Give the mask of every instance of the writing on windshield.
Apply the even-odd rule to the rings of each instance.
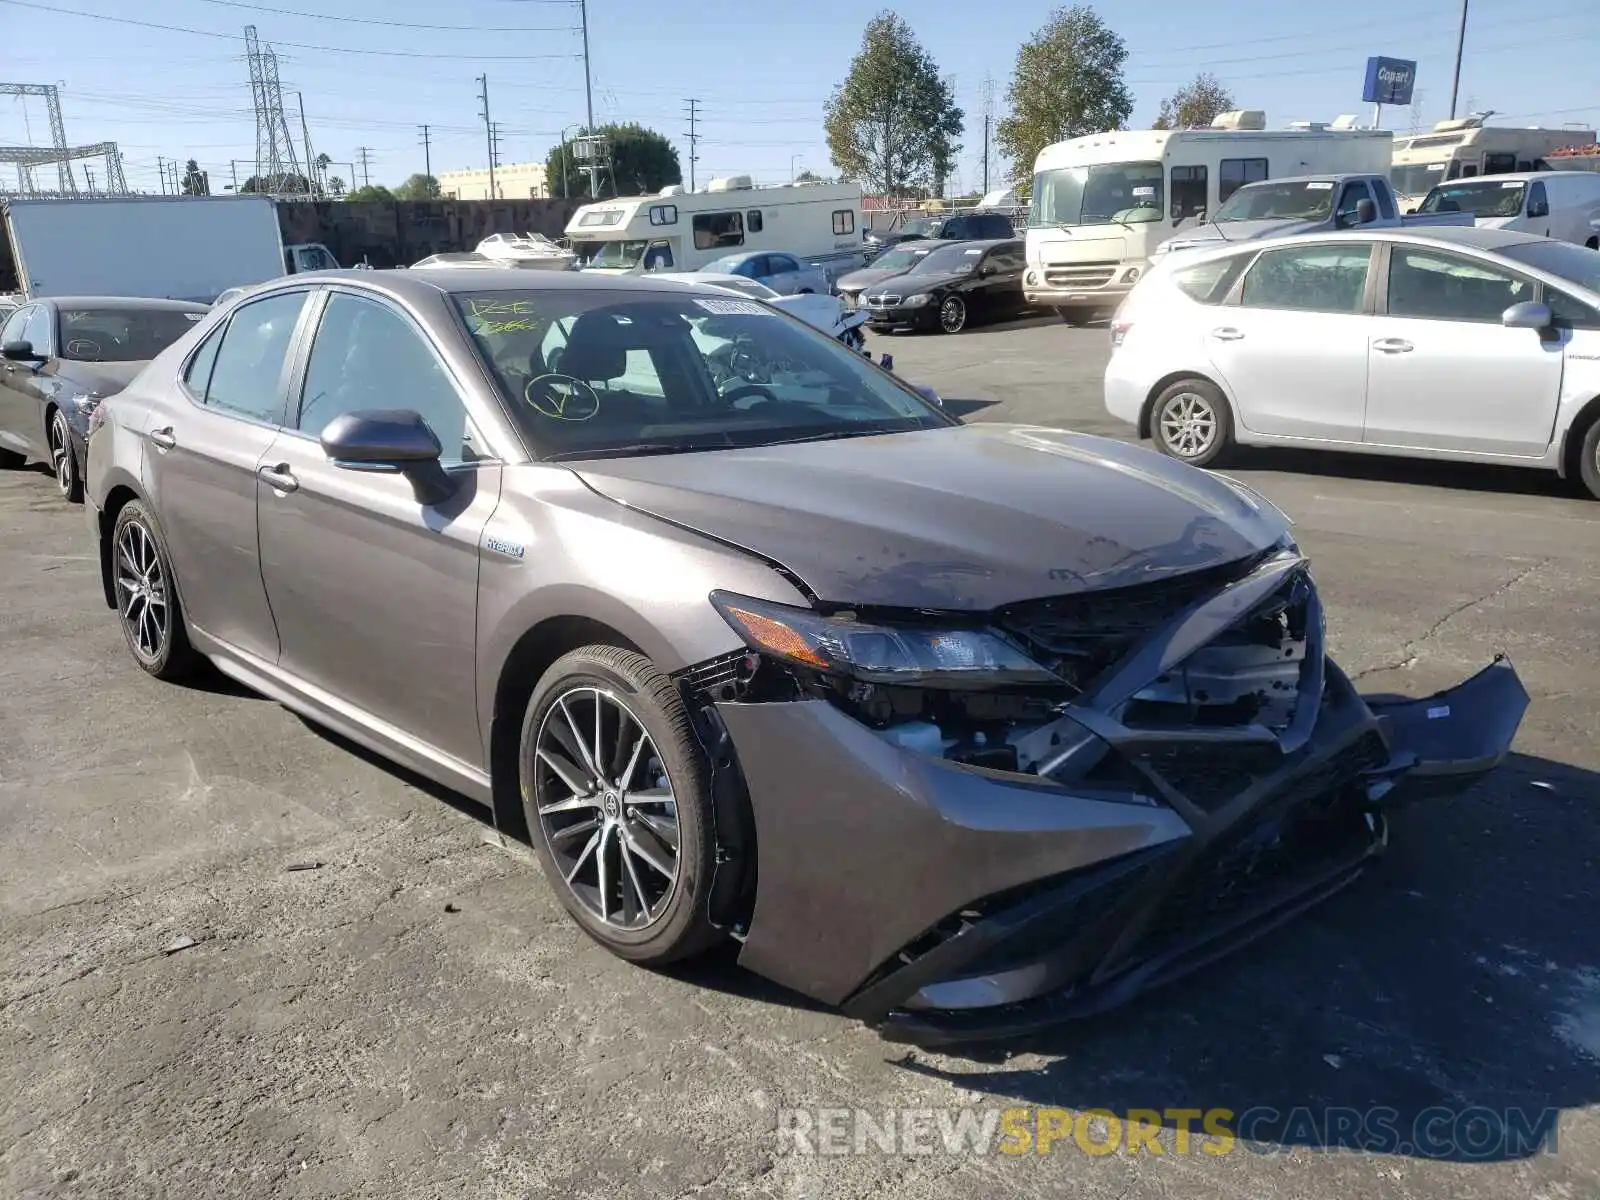
[[[1163,170],[1160,162],[1135,162],[1062,168],[1036,174],[1028,221],[1030,227],[1053,227],[1091,225],[1119,222],[1126,224],[1158,221],[1163,213]]]
[[[1334,187],[1330,181],[1299,181],[1258,184],[1236,191],[1218,210],[1214,219],[1218,222],[1271,219],[1280,220],[1321,221],[1327,219],[1332,211]]]
[[[1490,180],[1459,182],[1436,186],[1418,208],[1421,213],[1470,212],[1479,217],[1512,217],[1521,213],[1526,186],[1520,182]]]

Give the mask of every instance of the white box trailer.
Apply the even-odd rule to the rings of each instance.
[[[29,297],[70,295],[143,296],[209,303],[227,288],[266,282],[286,274],[285,255],[274,201],[266,196],[218,197],[163,197],[12,199],[0,206],[20,291]]]
[[[819,266],[831,274],[854,268],[864,251],[861,188],[857,185],[819,184],[755,187],[749,176],[716,177],[700,190],[691,192],[675,184],[655,195],[601,200],[580,207],[564,230],[582,268],[622,274],[637,268],[677,271],[695,270],[725,255],[764,251],[783,252]]]
[[[1220,115],[1211,127],[1195,129],[1111,131],[1048,145],[1037,155],[1026,235],[1025,298],[1030,305],[1055,307],[1065,320],[1080,321],[1116,307],[1146,269],[1158,245],[1198,226],[1242,185],[1278,177],[1344,173],[1383,174],[1389,171],[1393,140],[1392,132],[1354,128],[1350,117],[1326,125],[1306,122],[1268,131],[1260,110],[1242,110]]]

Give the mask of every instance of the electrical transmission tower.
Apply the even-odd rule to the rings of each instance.
[[[0,83],[0,95],[41,97],[45,100],[50,127],[51,146],[47,147],[25,146],[0,146],[0,162],[15,165],[18,172],[18,186],[14,194],[25,196],[69,196],[79,194],[71,165],[73,161],[103,157],[105,168],[104,185],[94,190],[101,194],[126,194],[128,190],[124,179],[120,152],[115,141],[73,147],[68,145],[65,135],[58,88],[52,84]],[[33,173],[38,167],[56,166],[58,187],[53,191],[39,187]],[[8,194],[3,188],[0,194]]]
[[[696,183],[697,146],[699,138],[698,125],[701,114],[699,101],[696,97],[685,100],[687,106],[690,180],[690,192],[694,191]]]
[[[256,124],[256,179],[259,190],[274,195],[305,195],[306,177],[300,171],[297,154],[285,114],[276,57],[270,46],[262,49],[254,25],[245,27],[245,38]]]

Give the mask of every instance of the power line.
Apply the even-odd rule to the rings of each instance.
[[[454,54],[435,51],[402,51],[330,46],[290,42],[275,43],[288,48],[320,52],[414,59],[449,59],[479,61],[543,61],[575,58],[571,54],[518,55],[488,54]],[[0,4],[55,14],[98,20],[150,29],[232,41],[237,35],[220,33],[57,7],[34,3],[29,0],[0,0]]]
[[[698,158],[697,149],[699,138],[698,130],[699,110],[699,100],[695,98],[686,99],[688,119],[688,128],[690,180],[690,191],[695,190],[696,182],[696,166]]]
[[[435,31],[487,33],[534,33],[575,32],[574,26],[545,26],[541,27],[444,25],[398,21],[387,19],[340,16],[243,2],[243,0],[200,0],[200,2],[223,7],[263,12],[277,15],[363,25]]]

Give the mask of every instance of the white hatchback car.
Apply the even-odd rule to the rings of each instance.
[[[1178,252],[1159,261],[1134,288],[1112,320],[1113,353],[1104,380],[1106,408],[1172,456],[1199,467],[1217,463],[1235,444],[1292,446],[1518,465],[1555,470],[1600,497],[1600,255],[1598,251],[1521,233],[1469,227],[1412,231],[1393,229],[1267,239],[1215,249]]]

